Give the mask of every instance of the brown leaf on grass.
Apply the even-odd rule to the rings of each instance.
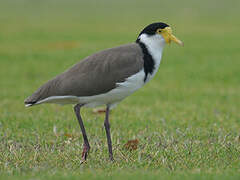
[[[124,146],[124,148],[130,151],[136,150],[138,148],[139,140],[137,139],[133,139],[135,140],[129,140]]]
[[[63,135],[69,138],[73,138],[73,135],[68,133],[66,133]]]
[[[94,108],[92,112],[96,114],[101,114],[106,112],[106,108],[105,107],[102,107],[98,108]]]

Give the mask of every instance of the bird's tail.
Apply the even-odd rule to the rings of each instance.
[[[33,99],[36,99],[35,94],[35,93],[31,96],[30,96],[24,100],[25,107],[29,107],[34,105],[38,102],[37,101]]]
[[[27,98],[26,98],[24,102],[25,106],[25,107],[29,107],[34,105],[39,104],[38,102],[52,95],[53,94],[52,92],[52,88],[53,84],[52,81],[54,80],[51,80],[49,81],[43,85],[36,91],[30,96]]]

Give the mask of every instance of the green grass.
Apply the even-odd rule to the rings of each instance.
[[[19,0],[5,1],[0,0],[0,164],[0,178],[5,179],[154,179],[240,179],[240,115],[239,111],[240,105],[240,54],[239,43],[240,15],[239,11],[240,1],[206,1],[192,1],[188,0],[176,1],[133,0],[129,2],[125,0],[115,2],[108,0],[87,2],[87,1],[62,0],[42,1]],[[114,154],[116,161],[112,163],[108,161],[107,145],[103,125],[104,115],[94,115],[91,109],[84,109],[82,114],[92,148],[87,163],[80,166],[82,141],[81,133],[71,106],[44,105],[26,109],[23,104],[24,99],[37,89],[40,85],[86,56],[103,49],[134,41],[140,30],[146,25],[157,21],[165,21],[173,27],[174,34],[184,41],[186,47],[182,48],[173,44],[165,48],[162,63],[159,71],[154,79],[140,90],[119,104],[117,108],[112,111],[110,116]],[[138,138],[140,142],[138,149],[132,152],[124,150],[123,146],[129,140]],[[64,136],[71,133],[72,138]],[[52,130],[56,128],[57,134]]]

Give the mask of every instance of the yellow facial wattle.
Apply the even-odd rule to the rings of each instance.
[[[157,33],[161,34],[165,40],[166,42],[166,43],[170,44],[171,42],[172,41],[182,46],[184,45],[184,43],[172,34],[172,29],[170,27],[166,27],[166,28],[158,30]]]

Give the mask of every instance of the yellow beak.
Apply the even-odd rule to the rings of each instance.
[[[171,42],[172,41],[180,45],[181,46],[185,45],[184,44],[182,41],[175,37],[172,33],[172,29],[169,27],[167,27],[163,29],[161,33],[161,34],[165,40],[166,42],[166,43],[170,44]]]

